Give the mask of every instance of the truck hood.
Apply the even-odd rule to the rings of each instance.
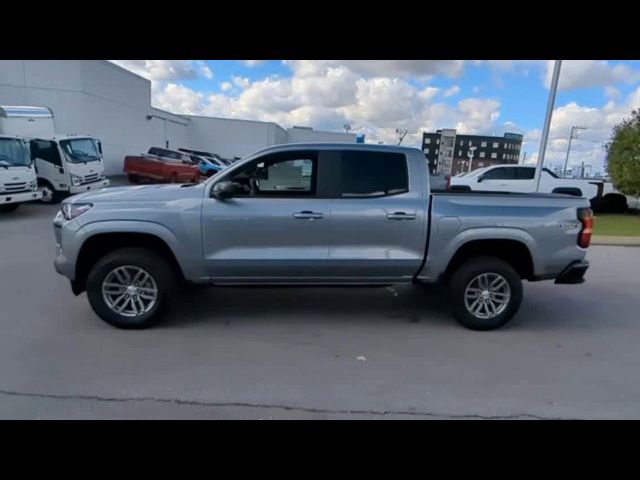
[[[166,202],[180,199],[202,197],[204,185],[195,185],[163,184],[161,185],[148,185],[117,187],[106,188],[92,192],[83,193],[70,198],[67,202],[76,203],[82,203],[86,202],[95,203],[116,203],[120,202],[124,203],[139,202]]]

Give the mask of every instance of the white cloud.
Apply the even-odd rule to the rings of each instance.
[[[182,85],[173,83],[169,83],[163,86],[153,86],[152,91],[153,103],[155,107],[175,113],[180,114],[196,114],[201,113],[204,96]]]
[[[460,91],[460,87],[456,85],[454,85],[448,89],[443,93],[444,97],[449,97],[457,95]]]
[[[115,64],[153,81],[173,81],[196,78],[202,76],[209,79],[213,78],[213,73],[209,67],[202,61],[179,60],[110,60]]]
[[[250,85],[250,81],[248,78],[244,77],[236,76],[232,76],[232,81],[235,86],[239,88],[244,89],[248,88]]]
[[[316,75],[322,75],[327,68],[342,66],[361,76],[368,77],[394,77],[398,78],[415,77],[426,77],[436,75],[443,75],[456,78],[462,74],[464,67],[464,61],[458,60],[288,60],[283,63],[291,67],[297,76]]]
[[[267,61],[265,60],[243,60],[243,64],[244,62],[245,66],[252,67],[256,67],[261,65],[265,63]]]
[[[233,84],[230,82],[222,82],[220,86],[221,90],[224,92],[231,90],[233,88]]]
[[[606,86],[621,82],[631,84],[640,82],[640,71],[635,70],[624,64],[618,64],[614,65],[607,61],[601,60],[563,60],[561,68],[559,86],[559,90],[567,90],[579,88],[586,88],[600,86]],[[553,71],[554,61],[550,60],[546,62],[544,74],[544,85],[549,89]]]
[[[583,162],[592,165],[593,170],[602,172],[605,155],[603,145],[608,139],[613,127],[630,114],[632,109],[640,107],[640,87],[625,98],[620,98],[618,102],[611,100],[601,108],[589,107],[573,102],[558,107],[554,110],[545,157],[545,165],[553,167],[564,165],[569,138],[573,125],[587,128],[577,132],[577,139],[573,139],[569,162],[569,166],[578,166]],[[541,135],[541,129],[536,129],[525,133],[525,148],[533,153],[528,156],[527,163],[536,161]]]

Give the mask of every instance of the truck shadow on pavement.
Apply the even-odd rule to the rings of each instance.
[[[296,287],[292,288],[272,287],[213,287],[196,292],[184,293],[177,296],[172,311],[162,326],[169,327],[185,326],[196,323],[212,322],[229,324],[236,321],[261,323],[277,321],[281,323],[300,323],[321,321],[325,323],[365,323],[372,324],[383,322],[454,324],[447,301],[446,292],[439,286],[404,285],[374,288],[350,287]]]
[[[160,328],[188,327],[197,324],[231,325],[235,322],[260,325],[267,323],[290,324],[321,323],[326,325],[353,324],[371,325],[400,323],[461,328],[453,317],[447,292],[443,287],[432,285],[399,285],[395,286],[372,288],[350,287],[301,287],[293,288],[271,287],[213,287],[178,295],[171,312]],[[520,310],[513,320],[498,330],[525,332],[539,331],[598,330],[606,328],[608,315],[599,302],[591,299],[585,294],[575,297],[550,285],[541,292],[527,292]]]

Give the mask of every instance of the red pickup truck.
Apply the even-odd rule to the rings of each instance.
[[[183,153],[156,147],[151,147],[148,152],[139,156],[126,156],[124,162],[124,172],[132,183],[137,183],[142,179],[174,183],[197,183],[200,175],[198,165],[194,165],[189,156]]]

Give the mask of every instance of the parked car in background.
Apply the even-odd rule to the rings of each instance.
[[[151,147],[148,152],[139,156],[126,156],[124,162],[124,172],[132,183],[137,183],[142,179],[172,183],[198,183],[200,174],[199,165],[194,165],[191,159],[187,154],[157,147]]]
[[[535,191],[535,166],[517,165],[497,165],[481,168],[451,177],[450,184],[450,189],[454,191],[461,191],[466,189],[474,191],[509,192],[519,192],[526,193]],[[580,178],[562,178],[547,168],[543,168],[541,173],[540,186],[540,192],[569,194],[586,198],[590,201],[593,209],[600,212],[623,212],[627,210],[627,200],[624,195],[614,189],[612,184],[602,179]]]
[[[198,165],[201,176],[210,177],[214,175],[223,170],[226,166],[221,165],[211,158],[207,157],[198,157],[199,159]]]
[[[551,280],[566,284],[581,284],[589,263],[584,258],[591,239],[592,217],[587,199],[562,195],[540,194],[432,193],[425,155],[419,149],[363,144],[319,143],[280,145],[261,150],[196,186],[120,187],[68,199],[54,220],[56,250],[55,269],[69,279],[75,295],[85,292],[93,309],[104,321],[121,328],[146,328],[158,322],[169,306],[175,285],[184,282],[221,285],[343,285],[376,286],[397,283],[441,283],[449,287],[454,316],[466,327],[479,330],[496,329],[510,320],[519,308],[523,294],[522,280]]]

